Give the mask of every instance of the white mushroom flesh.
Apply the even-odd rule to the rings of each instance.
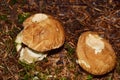
[[[22,45],[22,30],[17,36],[15,41],[16,45],[16,50],[19,51],[22,47],[21,43]]]
[[[35,14],[33,18],[32,17],[32,22],[39,22],[48,18],[48,16],[44,14]]]
[[[48,55],[46,54],[35,52],[26,47],[24,48],[22,48],[22,30],[17,36],[15,42],[17,45],[16,46],[16,50],[19,51],[20,51],[20,56],[19,60],[23,62],[29,63],[33,63],[33,62],[42,60],[43,59]]]
[[[32,63],[36,61],[39,61],[43,59],[47,56],[47,54],[37,53],[33,52],[33,51],[26,47],[24,49],[23,47],[20,53],[20,57],[19,60],[23,62],[24,61],[28,63]]]
[[[104,42],[100,39],[103,39],[97,35],[93,35],[89,34],[86,39],[86,44],[95,50],[95,54],[100,53],[104,48]]]

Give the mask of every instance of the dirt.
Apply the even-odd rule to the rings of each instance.
[[[120,1],[118,0],[0,0],[0,80],[120,80]],[[41,61],[39,61],[33,64],[28,65],[20,62],[18,59],[19,58],[19,54],[20,53],[16,52],[15,46],[16,44],[14,42],[17,35],[23,28],[22,23],[27,17],[36,13],[45,13],[53,16],[57,19],[62,23],[65,30],[66,38],[65,44],[60,48],[56,50],[50,52],[48,57]],[[114,70],[104,75],[100,76],[90,75],[92,74],[88,73],[81,68],[76,62],[77,59],[75,50],[78,38],[82,33],[87,31],[94,31],[99,33],[101,37],[102,37],[108,40],[112,46],[117,56],[117,62],[116,66]]]

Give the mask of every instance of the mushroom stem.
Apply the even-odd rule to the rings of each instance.
[[[23,47],[20,53],[20,57],[19,60],[23,62],[32,63],[36,61],[39,61],[44,59],[47,55],[48,54],[39,53],[38,51],[38,53],[33,51],[26,47],[24,49]]]

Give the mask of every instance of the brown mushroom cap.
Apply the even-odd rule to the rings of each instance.
[[[49,50],[58,48],[63,45],[65,40],[65,36],[63,27],[60,22],[51,16],[45,14],[39,13],[40,14],[36,14],[32,16],[25,20],[23,24],[24,28],[22,32],[23,36],[22,37],[22,42],[30,48],[36,51],[42,52],[49,51]]]
[[[77,45],[76,53],[77,53],[78,58],[78,62],[81,67],[88,72],[94,75],[101,75],[106,74],[106,73],[111,71],[115,66],[116,62],[116,56],[114,51],[112,47],[107,40],[104,39],[100,37],[97,33],[93,32],[89,32],[91,31],[87,32],[86,32],[82,34],[79,38]],[[98,49],[98,52],[95,51],[95,48]],[[86,42],[88,42],[92,45],[90,45]],[[87,40],[87,39],[91,39],[92,40]]]

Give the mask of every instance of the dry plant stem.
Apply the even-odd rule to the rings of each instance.
[[[14,79],[15,80],[17,80],[13,73],[8,66],[4,60],[3,61],[7,69],[10,73],[11,75]]]

